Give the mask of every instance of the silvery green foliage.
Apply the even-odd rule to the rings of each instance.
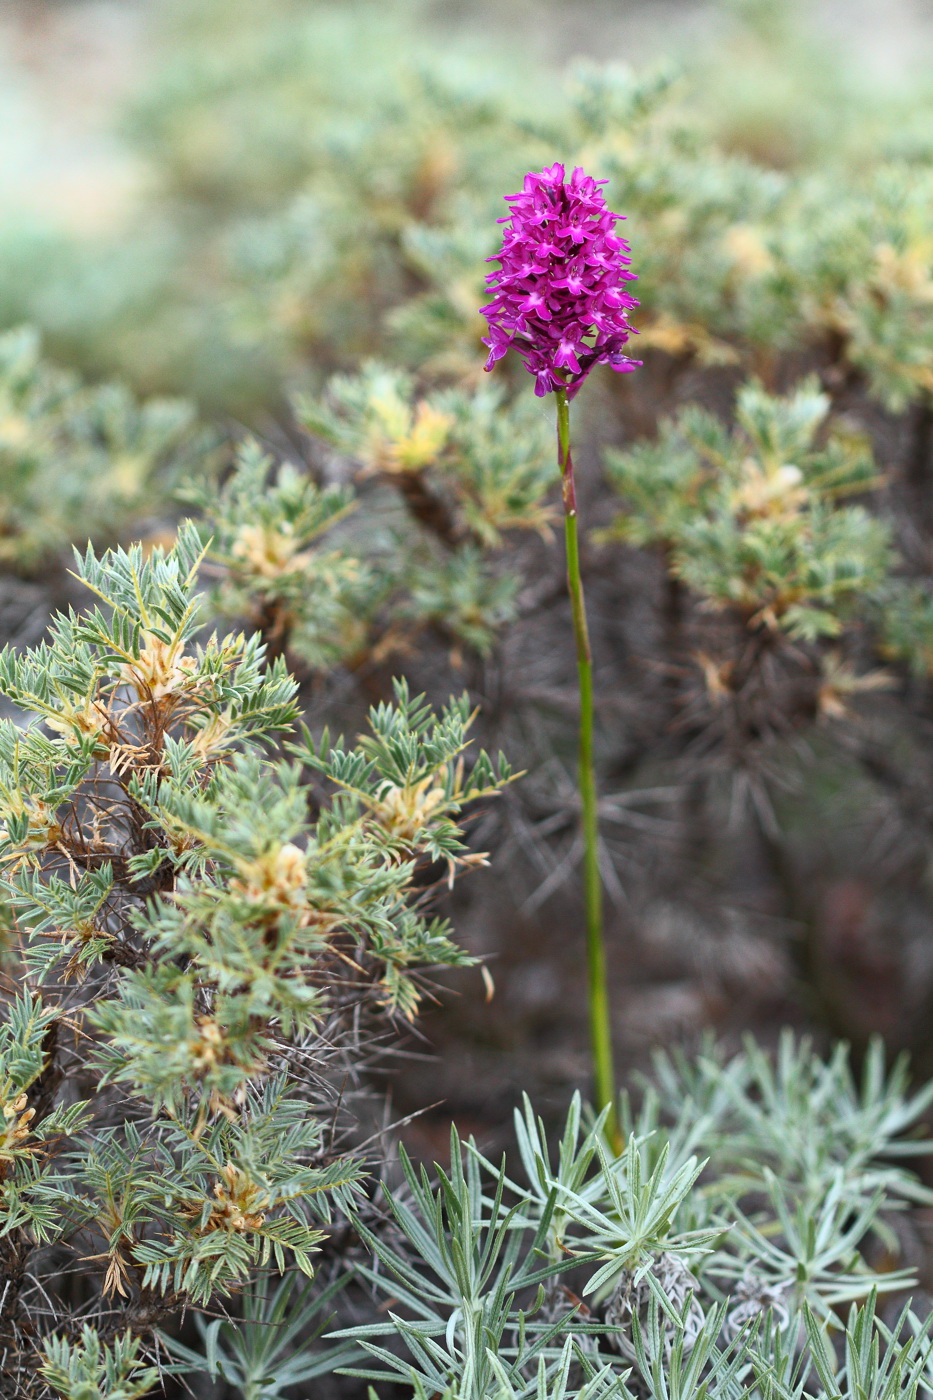
[[[809,1307],[803,1309],[803,1331],[796,1335],[771,1331],[769,1353],[762,1348],[753,1358],[755,1390],[765,1400],[814,1400],[837,1396],[861,1400],[915,1400],[919,1393],[929,1394],[930,1334],[933,1313],[921,1322],[907,1305],[888,1323],[879,1314],[877,1292],[872,1289],[863,1305],[853,1304],[846,1315],[843,1336],[839,1336],[838,1318],[829,1332],[819,1324]]]
[[[543,1286],[561,1271],[545,1253],[551,1212],[547,1202],[535,1227],[520,1228],[520,1203],[505,1204],[507,1181],[503,1172],[488,1172],[476,1154],[465,1152],[455,1130],[451,1135],[451,1173],[437,1169],[438,1186],[434,1188],[424,1168],[417,1172],[402,1148],[401,1162],[407,1187],[406,1196],[394,1192],[386,1204],[408,1248],[402,1253],[363,1225],[358,1226],[373,1255],[373,1265],[361,1268],[362,1275],[392,1300],[387,1321],[367,1324],[338,1335],[357,1340],[382,1367],[354,1372],[375,1379],[416,1377],[427,1394],[453,1386],[456,1394],[483,1395],[495,1393],[504,1375],[522,1396],[532,1393],[538,1381],[522,1377],[522,1368],[531,1363],[534,1372],[563,1326],[560,1320],[543,1327],[527,1322],[528,1301],[541,1300]],[[375,1339],[401,1338],[407,1355],[399,1357]]]
[[[225,1382],[248,1400],[279,1400],[280,1395],[359,1358],[359,1350],[351,1341],[312,1347],[313,1342],[327,1325],[337,1296],[350,1280],[349,1273],[325,1288],[289,1273],[281,1281],[273,1282],[266,1276],[259,1276],[242,1296],[241,1316],[233,1319],[195,1317],[202,1350],[195,1350],[164,1334],[161,1339],[172,1360],[172,1368],[182,1375],[205,1372],[212,1380]]]
[[[495,791],[509,773],[482,754],[467,756],[470,703],[455,699],[440,715],[398,683],[395,702],[373,709],[368,732],[351,745],[295,728],[295,684],[280,661],[267,667],[256,637],[203,635],[197,575],[203,552],[197,530],[184,526],[173,550],[87,552],[76,565],[97,605],[57,617],[46,641],[30,652],[0,652],[0,692],[17,710],[0,724],[0,894],[9,913],[8,971],[24,985],[19,997],[4,993],[0,1018],[0,1259],[2,1365],[18,1385],[38,1384],[33,1341],[52,1336],[49,1365],[67,1369],[77,1397],[124,1354],[107,1348],[126,1327],[144,1336],[183,1308],[226,1297],[263,1269],[313,1274],[315,1253],[334,1210],[347,1211],[364,1164],[334,1147],[328,1074],[353,1075],[360,1029],[377,1014],[414,1018],[423,968],[469,962],[415,879],[418,863],[441,862],[450,876],[484,859],[467,848],[458,819],[464,804]],[[70,1303],[48,1290],[65,1262],[84,1279],[94,1302],[81,1315],[99,1329],[78,1342]]]
[[[576,1096],[558,1141],[552,1144],[527,1099],[515,1119],[520,1171],[493,1164],[453,1134],[450,1171],[417,1172],[402,1153],[405,1188],[387,1202],[395,1236],[360,1226],[375,1260],[360,1271],[385,1302],[388,1318],[336,1333],[368,1351],[372,1363],[351,1373],[408,1383],[414,1395],[442,1394],[479,1400],[601,1392],[663,1400],[709,1395],[729,1400],[805,1400],[841,1395],[909,1400],[930,1383],[929,1329],[908,1309],[891,1314],[880,1299],[917,1287],[909,1269],[872,1266],[879,1247],[897,1250],[890,1214],[932,1197],[899,1159],[930,1150],[918,1127],[933,1098],[933,1086],[911,1095],[903,1062],[886,1074],[880,1044],[872,1047],[858,1081],[841,1046],[827,1062],[787,1034],[774,1061],[750,1041],[744,1053],[725,1060],[709,1044],[697,1058],[661,1056],[637,1113],[622,1101],[628,1141],[621,1154],[612,1153],[603,1133],[604,1115],[589,1123]]]
[[[50,1338],[44,1346],[44,1358],[41,1368],[43,1377],[62,1400],[139,1400],[151,1394],[159,1374],[154,1368],[144,1366],[139,1357],[140,1343],[128,1333],[116,1339],[112,1346],[103,1345],[93,1329],[85,1325],[77,1342],[71,1343],[62,1338]]]

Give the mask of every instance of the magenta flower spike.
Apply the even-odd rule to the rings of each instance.
[[[604,1129],[611,1147],[621,1152],[622,1141],[616,1109],[610,990],[604,935],[594,740],[595,732],[594,678],[581,569],[569,402],[596,364],[606,364],[619,373],[632,371],[641,365],[623,352],[634,329],[627,320],[628,311],[639,304],[626,288],[636,275],[629,270],[629,246],[614,230],[621,217],[606,207],[601,185],[577,166],[567,181],[563,164],[557,163],[541,172],[526,174],[521,193],[506,198],[512,212],[498,222],[506,224],[500,253],[487,261],[500,263],[486,278],[493,300],[481,310],[489,324],[487,372],[514,346],[536,382],[536,395],[556,394],[558,463],[562,478],[568,587],[576,648],[580,704],[578,784],[580,800],[590,1031],[597,1107],[604,1113]]]
[[[499,261],[499,269],[486,277],[493,300],[481,310],[489,323],[487,371],[514,346],[534,379],[539,397],[563,388],[571,399],[596,364],[606,364],[618,372],[629,372],[641,364],[624,354],[624,347],[635,331],[627,319],[628,312],[639,304],[626,288],[637,276],[629,270],[629,246],[614,230],[621,217],[607,208],[601,187],[608,182],[595,180],[577,166],[567,181],[564,166],[558,163],[540,172],[526,174],[522,192],[505,198],[512,211],[498,222],[506,224],[501,251],[490,262]]]

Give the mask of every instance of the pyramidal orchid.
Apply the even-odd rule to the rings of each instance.
[[[629,246],[614,230],[621,217],[607,209],[600,182],[585,174],[579,166],[566,181],[564,165],[558,164],[525,176],[522,192],[505,198],[512,211],[498,222],[506,224],[502,248],[493,259],[501,265],[486,278],[494,298],[481,311],[489,323],[487,371],[513,347],[535,378],[538,396],[565,389],[571,399],[596,364],[606,364],[619,373],[631,371],[640,364],[623,353],[633,330],[627,320],[628,312],[638,304],[627,288],[636,275],[629,270]]]
[[[594,367],[604,363],[617,372],[630,372],[641,364],[623,353],[630,336],[636,333],[626,318],[638,304],[627,288],[636,276],[630,269],[629,246],[615,230],[621,216],[607,209],[601,186],[608,182],[595,180],[577,166],[568,180],[560,163],[525,176],[521,193],[505,197],[511,212],[498,222],[506,224],[501,251],[488,261],[500,264],[486,279],[493,298],[481,311],[489,323],[487,372],[513,347],[535,378],[536,395],[556,394],[558,457],[562,477],[568,586],[576,647],[580,702],[579,767],[590,1028],[597,1107],[607,1109],[607,1131],[617,1148],[621,1148],[615,1102],[614,1070],[598,847],[598,813],[594,758],[594,709],[592,661],[580,567],[576,493],[570,442],[569,403]]]

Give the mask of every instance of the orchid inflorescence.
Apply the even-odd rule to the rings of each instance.
[[[501,267],[486,277],[494,298],[482,311],[489,323],[487,371],[514,346],[535,378],[538,397],[564,387],[572,398],[595,365],[604,363],[617,372],[629,372],[641,364],[622,352],[634,330],[627,320],[628,312],[639,304],[625,288],[636,276],[629,268],[629,246],[614,230],[621,217],[608,209],[599,182],[576,166],[568,182],[563,164],[556,163],[539,173],[527,173],[521,193],[506,197],[512,212],[498,222],[507,224],[500,252],[488,261],[498,261]]]
[[[636,276],[630,269],[629,246],[614,230],[621,216],[607,209],[599,182],[577,167],[567,182],[563,164],[556,163],[539,173],[528,172],[521,193],[506,197],[512,212],[498,222],[509,224],[497,260],[501,268],[486,277],[496,296],[482,311],[489,323],[487,371],[514,345],[535,381],[536,396],[555,393],[559,469],[562,481],[568,594],[571,602],[580,702],[578,764],[583,854],[582,870],[586,934],[591,1036],[597,1105],[607,1110],[609,1138],[620,1147],[614,1108],[613,1050],[606,955],[603,938],[602,877],[599,865],[598,805],[594,756],[594,708],[593,669],[580,560],[576,491],[571,446],[569,403],[594,366],[603,362],[619,373],[631,371],[641,364],[622,353],[634,328],[628,324],[627,312],[638,304],[625,287]]]

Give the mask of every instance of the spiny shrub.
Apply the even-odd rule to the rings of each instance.
[[[0,887],[7,914],[6,969],[0,1030],[0,1335],[4,1385],[39,1395],[37,1357],[48,1340],[44,1373],[55,1386],[66,1373],[75,1389],[131,1374],[135,1351],[117,1340],[127,1328],[144,1337],[188,1307],[204,1307],[242,1287],[257,1269],[313,1271],[313,1258],[333,1209],[349,1207],[363,1164],[332,1136],[341,1077],[354,1082],[374,1016],[414,1018],[424,969],[470,961],[429,907],[431,883],[483,860],[465,845],[458,818],[464,806],[496,791],[509,773],[481,753],[467,762],[468,702],[455,701],[439,716],[399,683],[395,702],[372,710],[369,732],[351,746],[296,729],[295,684],[280,661],[266,667],[258,638],[202,633],[196,576],[202,550],[196,530],[185,527],[173,551],[116,550],[78,557],[78,571],[97,605],[57,617],[47,641],[25,654],[0,653],[0,692],[17,710],[0,724]]]
[[[604,545],[618,541],[656,553],[667,579],[666,636],[686,677],[699,678],[705,709],[732,715],[749,738],[811,726],[816,719],[850,719],[858,695],[896,685],[893,674],[869,666],[872,656],[909,661],[922,670],[929,603],[922,583],[912,582],[894,544],[894,525],[867,508],[881,482],[869,438],[848,420],[831,414],[831,399],[811,376],[783,395],[769,393],[757,379],[738,387],[733,425],[694,403],[661,423],[658,437],[604,453],[608,477],[624,504],[613,525],[596,536]],[[688,679],[683,692],[695,725],[701,715]]]
[[[605,174],[609,204],[628,212],[639,273],[641,349],[653,351],[673,377],[696,365],[764,372],[806,349],[831,373],[836,390],[855,383],[894,413],[926,402],[931,389],[929,99],[920,83],[887,92],[836,53],[827,54],[794,20],[790,5],[747,4],[707,44],[672,46],[669,60],[638,72],[621,63],[572,65],[563,82],[529,62],[519,80],[502,44],[454,44],[427,5],[415,2],[390,15],[367,0],[298,8],[284,0],[242,4],[235,19],[215,0],[168,6],[161,63],[146,91],[135,98],[125,128],[152,172],[152,196],[120,238],[65,253],[11,230],[0,297],[6,315],[48,323],[78,361],[90,355],[95,366],[121,361],[144,382],[188,387],[235,410],[275,401],[283,383],[299,369],[351,367],[375,353],[453,381],[473,372],[485,258],[494,251],[493,210],[522,172],[558,160]]]
[[[613,534],[631,544],[661,548],[671,572],[713,609],[732,608],[750,628],[762,627],[808,641],[838,635],[866,595],[876,592],[894,563],[888,526],[845,498],[873,490],[878,480],[869,441],[863,436],[827,420],[831,401],[810,378],[785,397],[769,394],[755,381],[742,386],[737,394],[734,429],[700,406],[692,404],[662,426],[657,440],[606,454],[609,477],[626,502]]]
[[[297,659],[319,670],[406,648],[427,624],[439,629],[456,652],[465,645],[485,655],[516,612],[515,597],[522,578],[509,556],[506,541],[515,530],[548,535],[553,518],[550,432],[547,423],[526,396],[510,401],[496,387],[419,393],[413,377],[371,362],[359,375],[334,377],[322,397],[300,396],[295,405],[298,421],[336,458],[328,472],[353,479],[321,487],[307,471],[287,462],[278,466],[252,440],[243,443],[232,471],[223,480],[210,476],[188,487],[185,498],[200,506],[211,565],[221,572],[211,600],[221,615],[249,618],[274,653],[287,649]]]
[[[140,402],[120,383],[88,385],[41,359],[39,337],[33,329],[23,327],[0,338],[0,567],[33,570],[70,543],[111,539],[148,510],[162,510],[170,497],[173,475],[207,453],[209,443],[203,432],[196,433],[194,408],[182,400],[152,399]]]

